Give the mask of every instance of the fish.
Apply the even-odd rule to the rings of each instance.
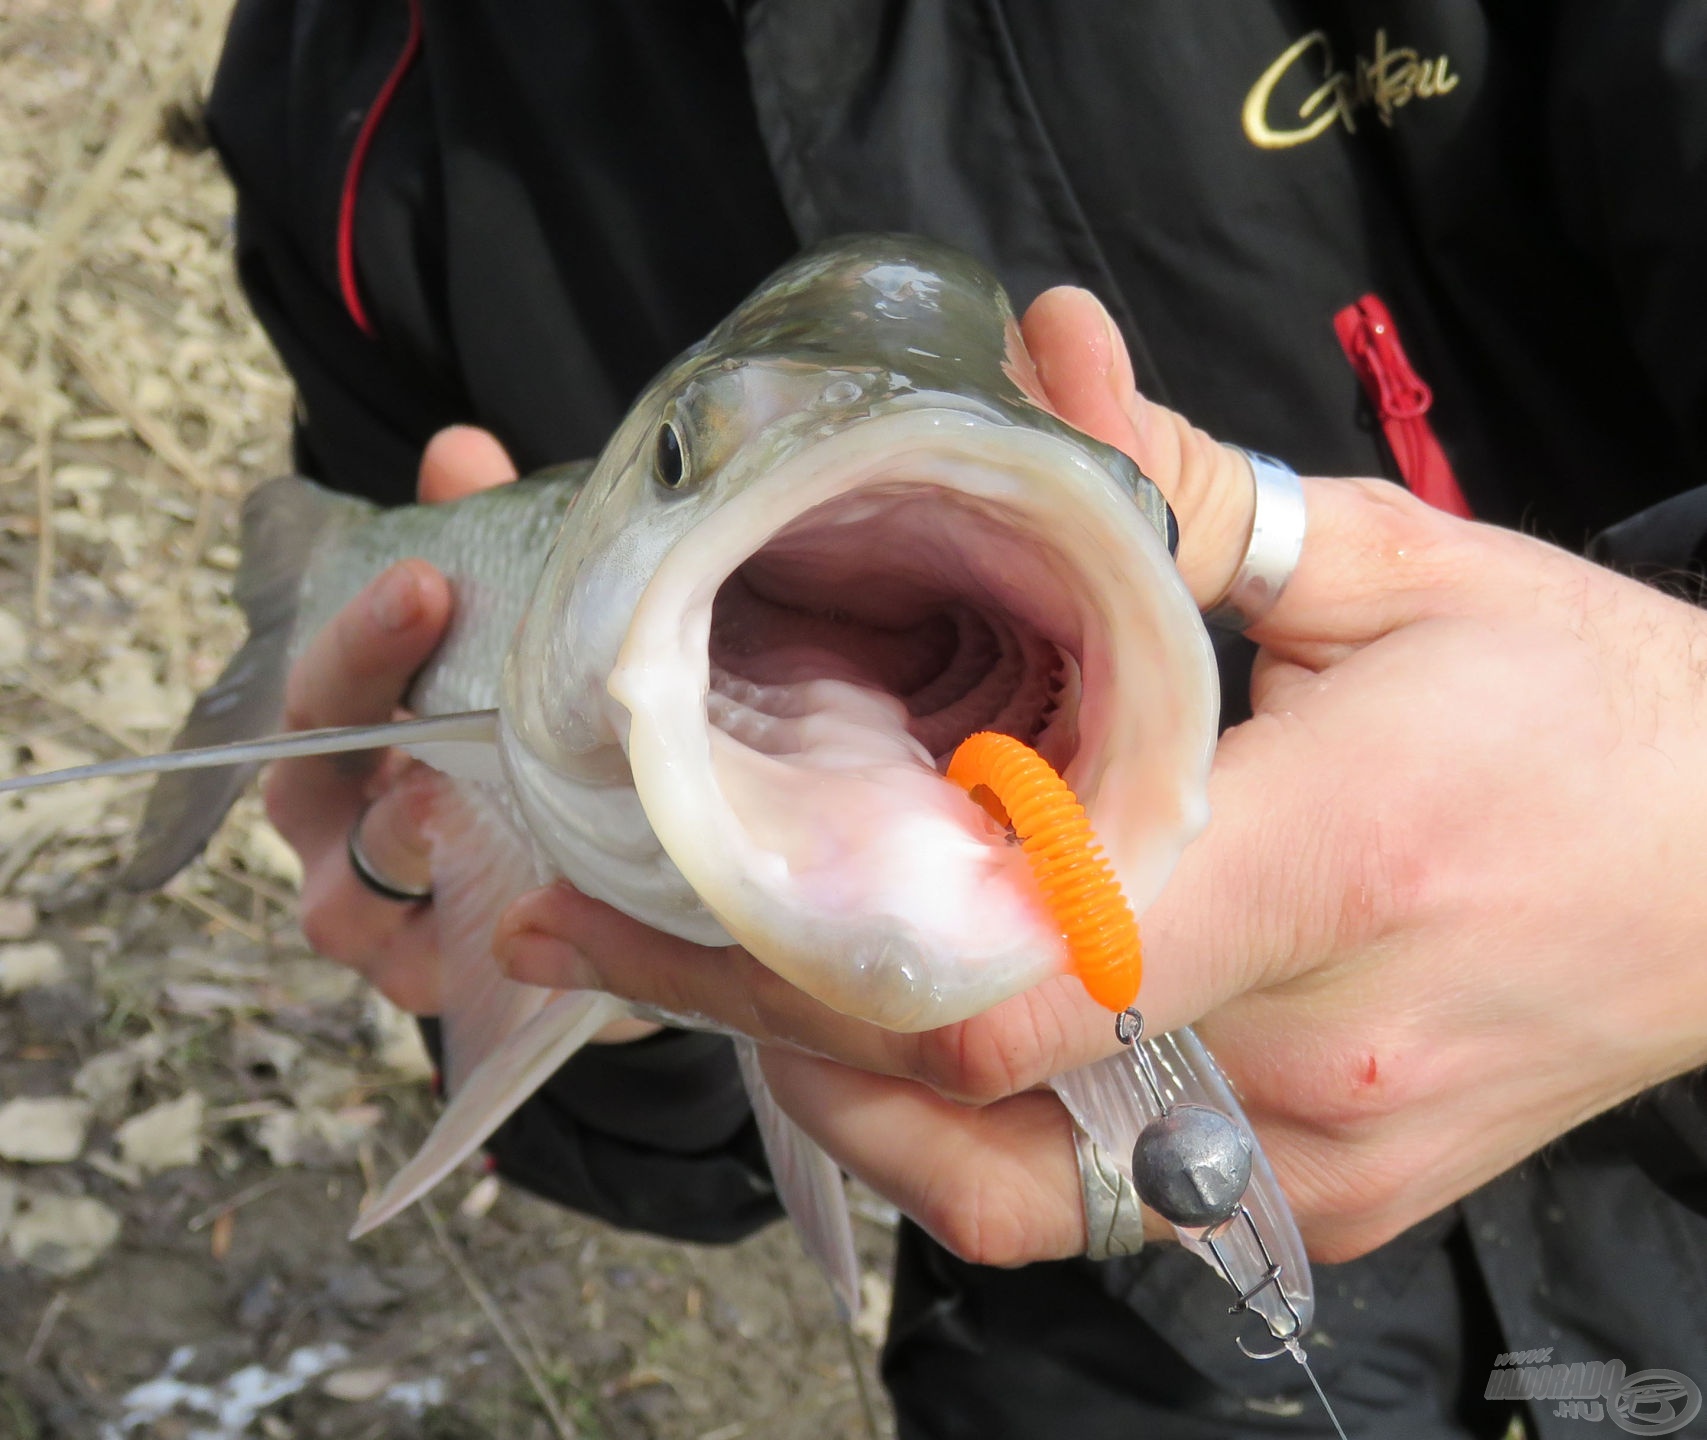
[[[1130,904],[1141,913],[1204,824],[1219,705],[1214,649],[1173,560],[1178,528],[1161,492],[1129,456],[1067,425],[1044,399],[1006,292],[979,261],[922,237],[866,234],[821,243],[783,266],[643,390],[598,456],[448,504],[382,509],[291,476],[264,483],[247,497],[237,589],[250,637],[194,707],[170,757],[114,762],[95,772],[180,765],[155,783],[126,883],[159,886],[198,852],[260,759],[398,743],[439,772],[431,879],[442,934],[446,1108],[428,1141],[360,1220],[367,1230],[427,1191],[593,1035],[633,1009],[610,995],[549,991],[508,980],[489,954],[495,918],[517,896],[556,877],[658,929],[701,944],[739,943],[774,972],[838,1012],[901,1032],[964,1021],[1068,968],[1066,947],[1011,836],[942,772],[958,743],[979,729],[1011,734],[1045,756],[1080,798]],[[409,692],[411,722],[267,739],[282,723],[285,673],[316,632],[379,571],[411,555],[440,567],[456,594],[450,631]],[[859,1300],[840,1172],[769,1097],[750,1041],[737,1044],[780,1194],[846,1311]],[[1083,1125],[1141,1124],[1142,1086],[1119,1064],[1060,1087]]]

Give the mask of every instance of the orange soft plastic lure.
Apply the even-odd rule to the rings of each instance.
[[[1142,962],[1138,925],[1134,915],[1076,797],[1047,761],[1024,743],[1001,733],[977,732],[962,742],[949,762],[947,777],[967,790],[1001,822],[1012,826],[1051,914],[1066,940],[1073,969],[1094,999],[1114,1012],[1123,1011],[1133,1004],[1140,986]],[[1006,812],[998,813],[979,794],[982,789]]]

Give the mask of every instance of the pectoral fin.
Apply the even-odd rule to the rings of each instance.
[[[860,1304],[859,1270],[844,1179],[838,1165],[779,1107],[765,1080],[754,1041],[737,1038],[735,1048],[777,1190],[810,1258],[824,1273],[843,1316],[850,1321],[858,1315]]]
[[[499,915],[515,898],[553,879],[553,871],[539,859],[531,839],[511,821],[501,792],[469,781],[441,781],[427,826],[432,847],[431,870],[438,931],[445,1090],[457,1098],[478,1068],[545,1008],[559,992],[508,980],[492,957],[492,938]]]
[[[469,1155],[543,1083],[602,1028],[629,1013],[626,1003],[600,992],[560,992],[499,1050],[478,1066],[460,1092],[455,1095],[421,1149],[393,1178],[375,1202],[365,1209],[351,1233],[353,1239],[373,1230],[428,1192]]]

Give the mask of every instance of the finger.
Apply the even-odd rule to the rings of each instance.
[[[517,469],[506,450],[490,432],[473,426],[460,425],[446,428],[433,436],[424,450],[419,469],[418,496],[423,504],[441,503],[515,480]]]
[[[838,1013],[786,981],[739,947],[704,947],[661,933],[561,884],[523,896],[498,920],[493,953],[511,979],[554,988],[602,990],[676,1015],[704,1017],[768,1043],[785,1044],[873,1072],[918,1080],[959,1101],[987,1103],[1039,1085],[1055,1073],[1099,1060],[1118,1047],[1106,1015],[1070,976],[1043,983],[969,1021],[904,1035]]]
[[[374,580],[317,635],[292,671],[286,697],[286,719],[291,728],[382,723],[393,715],[416,671],[437,645],[451,612],[451,593],[445,578],[425,561],[410,558],[392,566]]]
[[[1258,713],[1284,710],[1291,704],[1319,690],[1324,682],[1318,670],[1281,657],[1274,650],[1258,650],[1253,666],[1250,683],[1250,696],[1253,709]]]
[[[1251,529],[1254,483],[1244,459],[1168,409],[1147,400],[1138,391],[1125,343],[1103,305],[1086,290],[1061,286],[1044,293],[1029,307],[1021,328],[1050,404],[1071,424],[1130,455],[1166,495],[1180,523],[1179,569],[1198,604],[1205,607],[1223,595],[1242,557]]]
[[[1383,480],[1305,480],[1308,520],[1304,548],[1293,578],[1276,606],[1250,633],[1295,661],[1317,667],[1421,617],[1476,614],[1532,595],[1539,542],[1451,518]],[[1046,395],[1063,418],[1131,455],[1167,496],[1180,522],[1179,569],[1200,605],[1209,606],[1223,594],[1248,550],[1255,500],[1254,480],[1245,458],[1138,393],[1124,342],[1104,308],[1086,291],[1064,287],[1040,295],[1027,312],[1021,329]],[[1570,585],[1571,577],[1557,568],[1564,552],[1555,552],[1551,562],[1561,584]]]
[[[778,1050],[766,1050],[761,1058],[766,1077],[781,1107],[839,1164],[897,1205],[954,1254],[975,1263],[1005,1267],[1084,1254],[1086,1231],[1071,1121],[1057,1097],[1040,1091],[1024,1094],[978,1110],[958,1106],[920,1085]]]
[[[359,787],[352,787],[352,813],[341,827],[325,819],[297,843],[305,864],[299,918],[305,938],[317,952],[357,970],[397,1004],[415,1013],[438,1013],[437,921],[428,902],[407,903],[377,894],[360,880],[349,862],[347,850],[350,827],[360,826],[364,854],[377,875],[403,889],[429,881],[426,831],[440,778],[426,767],[403,762],[401,776],[364,809]]]
[[[431,887],[431,847],[426,830],[436,782],[424,766],[410,765],[395,784],[390,786],[360,813],[354,824],[354,836],[371,871],[392,888],[408,892],[424,891]]]
[[[436,647],[450,616],[451,595],[445,578],[422,560],[406,560],[383,573],[321,631],[292,670],[287,685],[285,723],[291,729],[380,723],[391,718],[416,671]],[[273,767],[266,787],[270,815],[287,839],[301,849],[308,836],[335,832],[340,841],[367,798],[351,778],[369,775],[378,759],[372,753],[338,760],[317,759],[285,762]]]

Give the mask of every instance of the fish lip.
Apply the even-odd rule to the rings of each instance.
[[[1111,752],[1108,734],[1087,735],[1066,774],[1098,826],[1136,909],[1150,902],[1183,846],[1207,820],[1205,793],[1217,705],[1213,655],[1195,607],[1177,578],[1163,540],[1092,452],[1066,438],[959,405],[915,405],[907,410],[864,419],[794,455],[710,514],[665,554],[643,591],[605,687],[629,718],[625,740],[640,801],[664,850],[725,929],[773,968],[831,1005],[896,1030],[924,1029],[966,1017],[1012,994],[1064,968],[1064,949],[1048,924],[1021,938],[1013,953],[996,956],[976,983],[948,981],[880,930],[843,936],[855,978],[827,975],[799,953],[823,946],[823,932],[764,912],[787,867],[736,863],[739,824],[714,780],[705,708],[710,682],[709,640],[712,601],[725,580],[787,527],[833,500],[882,483],[946,489],[1075,532],[1074,544],[1106,548],[1130,561],[1136,555],[1161,582],[1151,596],[1169,652],[1154,664],[1192,691],[1180,703],[1208,717],[1197,735],[1169,739],[1178,782],[1162,800],[1164,845],[1121,832],[1132,828],[1122,817],[1098,813],[1105,783],[1129,766]],[[934,478],[897,480],[897,469],[922,474],[935,468]],[[1123,587],[1105,578],[1098,598],[1105,600]]]

